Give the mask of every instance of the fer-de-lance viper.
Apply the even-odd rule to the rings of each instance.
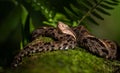
[[[59,22],[57,26],[57,28],[49,27],[41,27],[34,31],[33,34],[33,39],[34,39],[39,36],[42,35],[40,36],[45,36],[53,38],[55,41],[51,42],[43,42],[39,41],[33,44],[30,44],[29,46],[29,44],[23,48],[23,50],[21,51],[15,56],[13,61],[11,65],[12,68],[16,68],[22,61],[22,59],[26,56],[28,56],[34,53],[37,53],[49,51],[61,50],[65,50],[70,48],[72,49],[76,46],[77,42],[76,44],[76,38],[74,34],[73,30],[71,30],[71,28],[61,22]]]
[[[66,49],[73,48],[77,46],[83,47],[84,48],[91,53],[104,58],[109,59],[118,59],[119,55],[120,55],[119,52],[120,52],[119,47],[117,43],[113,41],[105,39],[101,39],[97,38],[94,36],[82,25],[75,27],[71,28],[65,24],[61,22],[58,22],[58,28],[48,27],[41,27],[37,29],[34,32],[33,30],[32,36],[32,40],[36,40],[34,39],[42,35],[43,36],[52,37],[55,41],[47,43],[42,42],[38,42],[34,44],[30,45],[28,45],[25,47],[24,48],[19,54],[15,56],[14,61],[12,63],[12,67],[17,67],[20,63],[21,62],[23,57],[30,55],[32,53],[43,52],[47,51],[60,50]]]

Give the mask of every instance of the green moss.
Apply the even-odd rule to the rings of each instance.
[[[117,63],[115,62],[113,62],[105,60],[101,58],[99,58],[90,54],[83,50],[78,50],[82,48],[76,48],[76,50],[60,51],[47,52],[39,54],[35,54],[31,57],[28,57],[24,58],[24,61],[22,65],[21,65],[17,68],[13,70],[8,70],[7,73],[112,73],[114,69],[113,70],[114,66],[113,68],[113,63]]]
[[[89,53],[82,48],[78,48],[77,46],[77,48],[66,50],[68,51],[64,50],[60,51],[61,50],[57,51],[48,52],[36,54],[32,55],[34,56],[24,58],[23,62],[18,68],[11,70],[13,69],[5,69],[6,73],[113,73],[113,70],[114,72],[116,65],[118,69],[119,66],[120,68],[120,62],[118,62],[114,61],[114,62],[103,59],[95,56]]]

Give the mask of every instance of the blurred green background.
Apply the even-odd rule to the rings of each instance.
[[[58,21],[62,21],[68,23],[68,25],[73,26],[77,26],[77,20],[82,18],[83,15],[81,14],[82,12],[82,7],[80,7],[80,12],[76,9],[75,5],[78,6],[77,3],[83,3],[85,2],[83,1],[89,1],[87,0],[65,0],[57,0],[59,1],[52,0],[46,1],[48,0],[0,0],[0,39],[0,66],[8,66],[11,62],[12,59],[17,52],[29,42],[30,38],[30,34],[34,29],[39,27],[40,26],[47,26],[49,25],[55,27],[57,22]],[[85,21],[84,25],[87,25],[92,33],[96,36],[100,38],[111,39],[109,40],[114,40],[120,43],[120,4],[112,7],[116,9],[108,10],[110,9],[106,10],[112,15],[110,16],[103,14],[100,15],[105,19],[103,21],[99,19],[96,18],[96,21],[100,24],[98,25],[94,25],[94,23],[90,23]],[[73,15],[79,13],[81,15],[77,17]],[[70,10],[72,11],[72,9],[77,11],[75,14],[75,12],[71,13]],[[86,10],[84,6],[84,4],[79,6],[83,6],[83,9]],[[93,0],[91,1],[96,1],[94,0]],[[97,0],[99,1],[101,0]],[[109,0],[111,1],[113,0]],[[52,6],[53,4],[53,8]],[[70,6],[71,4],[71,8]]]
[[[120,42],[120,5],[116,6],[114,10],[110,10],[111,16],[108,16],[104,15],[104,20],[102,21],[97,20],[101,23],[100,24],[99,26],[91,25],[91,29],[94,35],[96,35],[98,37],[109,39],[114,40],[118,42]]]

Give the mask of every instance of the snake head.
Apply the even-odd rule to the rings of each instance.
[[[73,36],[76,40],[76,36],[73,30],[67,25],[62,22],[59,21],[57,26],[58,28],[62,33],[67,34]]]

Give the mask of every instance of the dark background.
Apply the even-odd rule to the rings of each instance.
[[[25,26],[20,24],[22,24],[26,23],[25,22],[26,17],[28,13],[24,7],[25,6],[19,5],[17,5],[17,1],[15,4],[15,2],[7,1],[6,2],[0,1],[0,66],[4,66],[8,65],[11,61],[11,60],[16,53],[18,49],[19,51],[21,47],[22,49],[21,43],[22,45],[21,41],[23,36],[23,32],[27,32],[21,29],[22,26]],[[111,14],[111,16],[109,16],[103,15],[104,19],[103,21],[99,20],[96,21],[98,21],[100,25],[91,25],[93,24],[87,25],[90,27],[90,31],[96,36],[102,38],[113,40],[114,40],[120,43],[120,5],[116,6],[114,10],[109,10],[109,11]],[[33,12],[35,11],[31,12],[35,14],[34,17],[33,15],[34,21],[39,21],[34,23],[39,24],[38,26],[40,26],[42,22],[40,21],[44,20],[44,18],[39,18],[43,16],[40,16],[41,13],[39,12]],[[34,28],[35,27],[31,26],[30,30],[31,32]],[[20,20],[21,17],[23,20]],[[22,21],[22,23],[20,22]],[[31,22],[30,24],[32,24]]]

